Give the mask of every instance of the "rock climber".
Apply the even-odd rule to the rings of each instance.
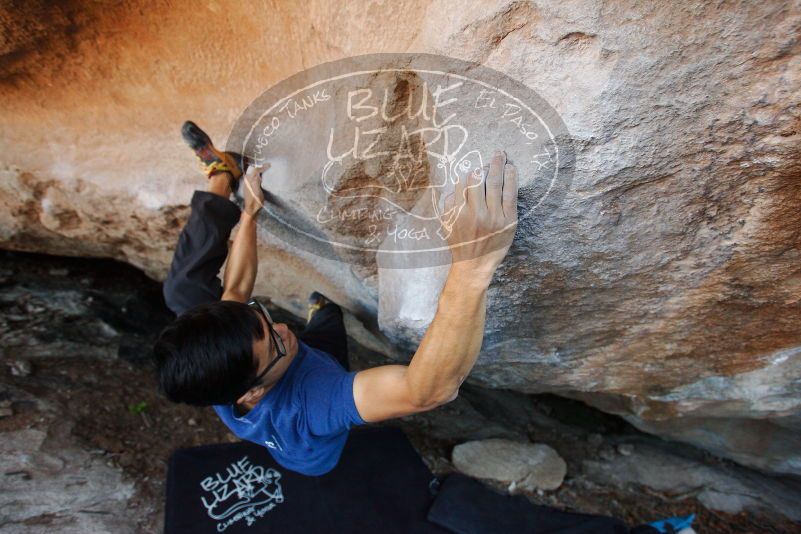
[[[220,151],[197,125],[187,120],[182,129],[183,138],[194,151],[208,179],[208,189],[193,192],[190,216],[180,235],[163,291],[166,303],[178,318],[161,332],[154,349],[160,391],[171,401],[211,407],[237,437],[265,446],[279,465],[306,475],[321,475],[331,470],[338,461],[351,427],[431,410],[454,399],[476,361],[483,339],[487,290],[494,273],[510,247],[517,222],[517,171],[502,151],[496,151],[484,176],[475,173],[465,176],[445,204],[460,196],[466,203],[448,239],[452,260],[435,315],[409,365],[386,365],[350,372],[347,355],[347,341],[341,308],[318,292],[310,294],[308,321],[303,332],[293,333],[286,324],[274,322],[266,308],[251,296],[257,274],[257,216],[265,201],[261,175],[269,169],[248,167],[237,154]],[[244,206],[242,210],[229,198],[244,181]],[[229,234],[238,223],[239,228],[229,250]],[[227,257],[222,282],[217,276]]]

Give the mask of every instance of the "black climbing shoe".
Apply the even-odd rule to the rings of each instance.
[[[247,165],[240,155],[232,152],[224,152],[215,148],[209,136],[192,121],[186,121],[183,125],[181,131],[184,140],[194,152],[200,163],[202,172],[209,178],[220,172],[228,172],[232,178],[231,185],[231,190],[235,192],[239,179],[247,169]]]
[[[320,309],[331,301],[321,294],[316,291],[311,293],[308,300],[308,308],[307,325],[311,322],[313,315]]]

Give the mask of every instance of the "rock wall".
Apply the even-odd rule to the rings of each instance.
[[[699,445],[742,463],[773,472],[801,474],[801,453],[792,445],[801,439],[801,209],[801,2],[677,2],[666,4],[626,2],[404,2],[310,2],[303,9],[288,1],[259,6],[223,2],[7,3],[0,9],[0,96],[5,105],[0,127],[0,246],[11,249],[120,258],[158,278],[163,279],[194,188],[205,185],[177,132],[183,119],[192,118],[221,140],[244,108],[266,88],[310,66],[344,57],[377,52],[428,52],[483,63],[533,88],[559,112],[574,140],[576,162],[572,185],[558,210],[520,224],[514,246],[489,291],[486,340],[471,381],[528,392],[556,392],[623,416],[642,429]],[[255,291],[300,314],[306,294],[316,288],[342,304],[366,327],[361,337],[375,348],[406,359],[434,312],[444,270],[436,268],[410,272],[355,267],[298,250],[265,231],[260,236],[260,276]]]

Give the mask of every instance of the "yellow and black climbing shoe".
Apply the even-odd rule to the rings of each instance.
[[[311,322],[312,318],[316,312],[331,301],[321,294],[316,291],[310,294],[308,301],[308,308],[307,325]]]
[[[191,121],[186,121],[183,125],[181,130],[183,139],[195,153],[201,165],[201,169],[208,178],[220,172],[228,172],[232,178],[231,189],[235,191],[238,180],[246,170],[246,165],[241,155],[231,152],[224,152],[216,149],[208,135]]]

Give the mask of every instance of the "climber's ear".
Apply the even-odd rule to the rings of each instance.
[[[257,386],[250,389],[237,400],[237,404],[240,405],[254,404],[258,402],[264,395],[266,391],[263,386]]]

